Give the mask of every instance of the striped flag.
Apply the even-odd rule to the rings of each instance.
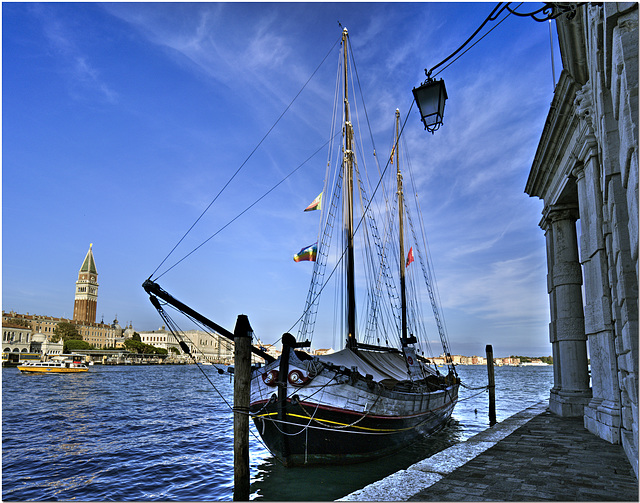
[[[307,212],[305,211],[321,210],[322,197],[323,193],[321,192],[313,201],[304,211]]]
[[[316,261],[317,251],[317,242],[309,246],[302,249],[296,254],[295,254],[293,258],[295,262],[306,261]]]

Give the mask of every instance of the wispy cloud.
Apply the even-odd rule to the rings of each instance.
[[[71,88],[78,97],[82,94],[89,92],[96,92],[105,100],[110,103],[116,103],[119,95],[112,89],[101,75],[100,71],[91,64],[90,58],[78,45],[72,28],[54,15],[53,11],[46,9],[35,9],[43,24],[43,31],[51,46],[62,58],[65,65],[63,69],[69,76]]]
[[[476,271],[472,275],[464,268],[445,279],[446,286],[440,281],[445,307],[460,309],[465,312],[488,320],[500,320],[505,323],[545,319],[549,314],[544,298],[544,270],[539,270],[540,256],[536,253],[528,255],[492,262],[484,272]]]

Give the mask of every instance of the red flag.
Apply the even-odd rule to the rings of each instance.
[[[408,253],[407,261],[406,263],[406,267],[408,267],[414,260],[413,254],[412,247],[411,247]]]

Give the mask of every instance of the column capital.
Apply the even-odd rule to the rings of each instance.
[[[558,204],[556,205],[548,205],[543,211],[543,218],[540,225],[543,229],[552,223],[563,220],[570,220],[574,222],[579,219],[579,209],[577,204]]]
[[[583,163],[587,163],[592,157],[598,157],[598,143],[592,129],[588,129],[590,130],[581,138],[581,140],[574,150],[574,154],[577,159]]]

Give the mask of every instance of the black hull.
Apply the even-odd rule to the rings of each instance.
[[[277,402],[256,402],[251,405],[255,425],[271,452],[286,466],[357,463],[381,457],[401,450],[419,439],[437,432],[447,424],[457,400],[457,385],[453,385],[447,392],[449,399],[436,409],[432,409],[416,414],[401,416],[385,416],[369,415],[317,404],[288,400],[283,411],[279,412]]]

